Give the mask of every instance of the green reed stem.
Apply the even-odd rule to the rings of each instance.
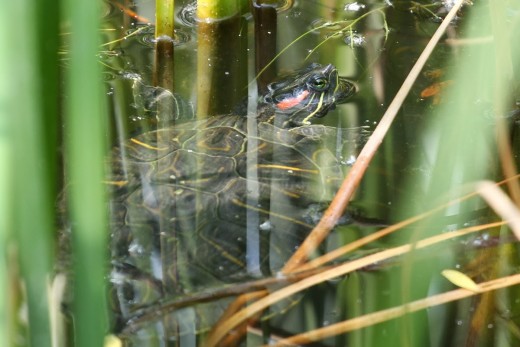
[[[239,0],[199,0],[197,3],[197,17],[204,21],[209,21],[227,18],[236,15],[240,11],[243,1]]]
[[[156,38],[165,36],[173,38],[174,36],[174,0],[156,0],[156,21],[155,34]]]
[[[0,341],[11,344],[8,326],[10,320],[7,300],[8,296],[8,285],[6,257],[8,232],[11,227],[12,221],[10,217],[11,210],[9,206],[12,199],[10,187],[12,169],[10,165],[0,165],[0,273],[0,304]],[[0,104],[5,106],[0,109],[0,162],[5,163],[11,163],[12,139],[9,135],[12,128],[9,121],[10,117],[10,105],[9,100],[11,100],[12,94],[8,77],[10,70],[8,54],[0,54],[0,70],[1,75],[7,77],[0,79]],[[9,42],[8,28],[10,24],[7,14],[16,5],[10,3],[6,5],[5,11],[0,12],[0,47],[7,47]]]
[[[106,217],[107,211],[103,184],[104,174],[103,162],[105,153],[106,108],[101,79],[101,65],[96,58],[100,43],[99,33],[100,21],[100,1],[76,1],[70,0],[68,4],[67,12],[71,26],[70,49],[70,68],[68,72],[68,97],[66,111],[66,167],[69,174],[70,186],[69,203],[73,228],[72,233],[72,244],[74,259],[74,322],[76,346],[103,346],[103,334],[107,331],[105,296],[106,240],[107,236]]]
[[[39,71],[39,58],[46,54],[36,49],[43,47],[38,44],[48,33],[40,31],[36,24],[43,14],[38,12],[41,8],[26,0],[7,3],[2,15],[6,14],[2,21],[2,44],[4,57],[0,67],[4,71],[0,90],[2,102],[2,118],[0,125],[4,147],[3,168],[3,175],[9,180],[0,193],[4,206],[0,213],[4,228],[8,227],[11,234],[6,237],[5,228],[2,238],[2,247],[12,246],[9,259],[9,283],[1,288],[9,289],[8,306],[8,320],[7,325],[8,343],[14,343],[25,331],[14,312],[18,307],[13,307],[13,302],[22,297],[15,267],[17,254],[25,290],[30,334],[27,339],[32,346],[51,346],[51,339],[48,304],[47,299],[47,286],[52,269],[52,249],[54,200],[51,193],[54,177],[50,177],[54,164],[49,148],[46,144],[53,142],[53,136],[47,133],[42,104],[46,96],[42,93],[45,81]]]

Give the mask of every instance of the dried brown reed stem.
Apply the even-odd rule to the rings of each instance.
[[[115,1],[111,1],[111,4],[115,5],[117,7],[126,14],[131,17],[135,19],[140,22],[145,23],[153,23],[149,19],[138,14],[127,7]]]
[[[508,222],[509,225],[516,237],[516,238],[520,240],[520,212],[512,201],[494,182],[486,181],[477,182],[477,191],[494,211],[503,219]]]

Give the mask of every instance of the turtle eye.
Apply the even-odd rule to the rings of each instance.
[[[311,79],[310,78],[309,84],[310,88],[311,88],[319,92],[323,91],[327,89],[329,85],[328,80],[324,77],[315,77]]]

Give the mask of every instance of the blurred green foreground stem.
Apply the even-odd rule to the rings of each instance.
[[[72,235],[72,250],[74,257],[74,301],[73,305],[75,342],[78,347],[103,346],[103,336],[107,331],[105,287],[104,279],[106,264],[106,239],[108,235],[106,224],[107,210],[105,201],[103,180],[105,176],[103,163],[106,150],[106,109],[101,76],[102,65],[96,60],[100,42],[101,1],[80,1],[68,0],[66,14],[71,25],[70,50],[70,63],[67,73],[66,132],[65,136],[66,154],[66,169],[70,185],[68,201],[71,213]]]

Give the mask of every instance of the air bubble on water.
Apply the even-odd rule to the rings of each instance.
[[[266,221],[261,224],[260,223],[259,229],[262,231],[269,231],[273,228],[272,227],[270,220],[268,220]]]
[[[134,122],[138,122],[144,120],[145,118],[141,116],[137,115],[138,116],[133,116],[129,118]]]
[[[128,252],[131,254],[143,254],[144,252],[143,247],[139,244],[135,242],[133,242],[129,245],[128,250]]]
[[[121,75],[124,79],[127,79],[137,81],[141,81],[141,75],[137,73],[131,72],[122,72]]]
[[[352,2],[354,3],[349,3],[344,6],[344,11],[348,11],[355,12],[359,11],[365,8],[366,6],[367,5],[356,2]]]
[[[357,156],[351,155],[345,160],[343,160],[340,162],[344,165],[348,166],[352,166],[355,162],[357,158],[355,157]]]
[[[357,47],[362,46],[366,41],[364,37],[364,36],[357,34],[353,33],[344,37],[344,39],[343,39],[346,44],[350,46]]]
[[[111,273],[110,278],[110,282],[116,284],[124,284],[126,280],[126,275],[116,270],[113,270]]]
[[[462,320],[457,320],[456,323],[458,326],[462,326],[463,322]]]

